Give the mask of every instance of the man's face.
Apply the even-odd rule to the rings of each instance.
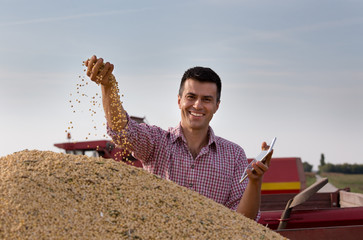
[[[184,129],[196,130],[200,130],[208,128],[210,122],[214,114],[218,110],[219,104],[217,101],[217,86],[215,83],[205,82],[201,82],[191,79],[187,79],[184,84],[182,95],[178,95],[178,104],[181,111],[181,124]]]

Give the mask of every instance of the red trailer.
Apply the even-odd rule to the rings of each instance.
[[[317,191],[327,183],[328,179],[324,178],[298,194],[282,194],[262,195],[261,204],[261,216],[259,223],[264,225],[278,232],[282,235],[291,239],[342,239],[346,240],[355,239],[362,239],[363,233],[363,205],[358,204],[354,207],[344,207],[343,197],[348,194],[349,189],[341,189],[334,192],[317,193]],[[360,198],[363,202],[363,194],[354,193],[354,198]]]

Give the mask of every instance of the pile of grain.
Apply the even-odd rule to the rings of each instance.
[[[24,151],[0,158],[0,239],[281,239],[280,235],[198,194],[168,181],[161,179],[142,170],[111,160],[39,151]]]

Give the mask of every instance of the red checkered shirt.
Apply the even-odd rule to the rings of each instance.
[[[142,161],[144,169],[159,176],[195,191],[235,211],[247,186],[248,180],[241,184],[239,181],[245,168],[248,164],[244,150],[236,144],[215,135],[211,127],[209,127],[209,141],[207,146],[203,147],[197,157],[194,159],[188,148],[187,143],[182,131],[180,124],[175,128],[170,128],[166,131],[156,126],[152,126],[145,124],[140,124],[128,117],[128,125],[124,133],[117,133],[108,126],[108,133],[113,139],[115,143],[121,143],[128,140],[134,157]]]

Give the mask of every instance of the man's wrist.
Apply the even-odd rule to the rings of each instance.
[[[260,189],[261,189],[262,183],[263,182],[263,178],[250,178],[249,181],[249,185],[253,186],[251,187],[256,187]]]

